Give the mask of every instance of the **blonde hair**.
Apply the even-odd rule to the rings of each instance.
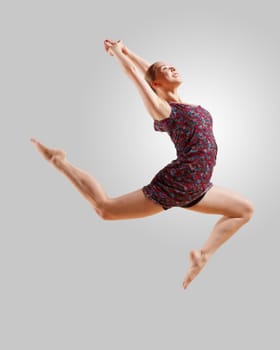
[[[145,79],[147,82],[151,87],[154,92],[156,90],[153,88],[151,83],[156,80],[156,78],[157,66],[158,62],[156,62],[152,64],[147,70],[145,74]]]

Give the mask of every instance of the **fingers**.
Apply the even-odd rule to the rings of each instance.
[[[112,45],[115,45],[115,42],[107,39],[104,41],[104,46],[107,53],[109,53],[112,57],[113,55],[110,49],[114,46]]]
[[[104,40],[104,47],[107,53],[109,53],[112,57],[113,55],[113,48],[115,48],[117,47],[122,50],[123,53],[126,53],[126,50],[122,41],[123,40],[114,41],[109,39],[105,39],[107,40]]]
[[[122,46],[123,44],[122,40],[115,41],[107,39],[105,40],[104,41],[104,46],[107,47],[111,47],[115,45],[118,45]]]
[[[109,48],[110,47],[111,47],[116,44],[116,42],[111,40],[106,39],[104,42],[105,47]]]

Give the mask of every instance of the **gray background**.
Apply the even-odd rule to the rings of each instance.
[[[276,349],[279,344],[279,284],[278,280],[279,232],[278,224],[279,162],[279,21],[277,1],[223,1],[121,2],[65,1],[59,0],[35,1],[3,1],[1,7],[1,225],[0,260],[1,284],[0,293],[1,349],[84,349],[204,349],[209,346],[218,350],[244,348]],[[255,208],[255,217],[215,255],[201,274],[185,292],[182,287],[189,250],[201,246],[218,217],[199,214],[177,208],[144,219],[110,222],[99,219],[89,205],[63,176],[40,157],[28,139],[33,136],[50,146],[65,149],[71,162],[95,175],[110,196],[117,196],[137,189],[148,183],[157,171],[175,157],[175,150],[166,133],[154,133],[151,119],[131,82],[124,75],[113,58],[104,53],[103,42],[105,38],[122,39],[130,48],[150,61],[164,60],[176,66],[185,80],[180,91],[185,102],[201,105],[212,113],[219,152],[213,182],[239,192],[253,201]]]

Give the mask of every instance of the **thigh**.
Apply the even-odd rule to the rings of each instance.
[[[156,214],[163,211],[162,206],[154,202],[150,199],[146,197],[141,189],[129,193],[116,198],[112,198],[107,201],[105,206],[106,206],[105,210],[108,214],[111,219],[122,219],[139,218],[148,216]]]
[[[243,215],[244,213],[252,210],[252,206],[249,200],[246,199],[237,193],[227,189],[217,186],[212,186],[210,189],[202,199],[202,200],[195,205],[186,209],[200,212],[204,213],[225,215],[231,217],[238,217]]]

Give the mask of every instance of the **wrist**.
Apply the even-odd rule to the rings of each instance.
[[[133,55],[132,51],[127,47],[125,46],[123,46],[122,50],[123,54],[127,55],[128,57],[132,57]]]
[[[113,54],[122,54],[122,48],[117,45],[113,45],[110,49]]]

